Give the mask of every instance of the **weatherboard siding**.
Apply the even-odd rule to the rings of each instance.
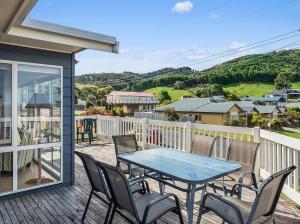
[[[28,48],[9,45],[0,44],[0,60],[5,60],[32,63],[61,66],[63,67],[63,183],[55,185],[27,191],[14,194],[2,197],[0,200],[14,197],[20,195],[28,194],[34,192],[46,190],[55,188],[63,186],[68,186],[74,184],[74,149],[75,147],[73,139],[74,139],[74,119],[75,121],[74,112],[74,55],[70,54],[34,49]]]

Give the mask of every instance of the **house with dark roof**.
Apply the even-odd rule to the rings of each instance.
[[[272,97],[249,97],[241,98],[241,101],[251,101],[255,103],[255,104],[264,103],[266,105],[275,105],[275,106],[281,103],[286,101],[286,99],[284,97],[280,96],[276,96]]]
[[[180,115],[188,115],[194,117],[196,122],[210,124],[222,125],[233,120],[239,120],[240,113],[244,112],[237,104],[233,102],[225,102],[217,103],[211,102],[211,98],[186,98],[181,100],[180,100],[164,106],[155,109],[154,111],[159,113],[163,113],[167,108],[172,108]]]

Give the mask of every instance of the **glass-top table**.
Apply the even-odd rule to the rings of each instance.
[[[183,191],[187,192],[187,208],[189,223],[193,223],[193,213],[195,197],[195,191],[202,189],[202,197],[205,189],[203,185],[209,182],[232,173],[239,171],[242,167],[237,163],[236,163],[210,157],[206,157],[171,149],[163,148],[157,148],[155,149],[151,149],[140,151],[119,154],[118,159],[123,161],[146,169],[173,180],[182,182],[187,184],[187,189]],[[201,185],[201,187],[197,187],[197,185]]]

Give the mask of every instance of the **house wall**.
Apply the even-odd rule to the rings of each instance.
[[[75,83],[74,74],[74,68],[75,62],[73,54],[69,54],[56,52],[47,51],[16,46],[0,44],[0,59],[5,60],[18,61],[22,62],[35,63],[50,65],[63,66],[63,161],[63,183],[55,185],[27,191],[3,197],[0,199],[5,199],[20,195],[28,194],[28,193],[40,191],[64,186],[72,185],[74,182],[75,169],[74,168],[74,132],[75,117],[74,112],[74,104],[75,100],[74,95],[74,87]]]
[[[226,116],[225,114],[221,114],[207,113],[203,113],[201,114],[202,118],[200,123],[207,124],[221,125],[225,122]]]

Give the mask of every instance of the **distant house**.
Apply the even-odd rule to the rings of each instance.
[[[286,99],[286,100],[291,99],[296,99],[300,98],[300,90],[290,89],[282,89],[280,90],[276,90],[271,93],[266,95],[266,97],[282,97]]]
[[[217,103],[211,102],[211,98],[186,98],[175,102],[155,109],[154,111],[159,113],[163,113],[167,108],[173,108],[180,115],[188,115],[194,117],[196,122],[210,124],[222,125],[229,121],[234,120],[238,120],[242,110],[236,103],[232,102],[225,102]]]
[[[275,96],[271,97],[249,97],[241,98],[241,101],[251,101],[255,103],[256,104],[261,103],[265,103],[267,105],[273,105],[275,106],[280,104],[281,103],[286,101],[287,100],[283,97],[279,96]]]
[[[283,114],[279,107],[271,105],[258,105],[253,101],[241,101],[219,102],[215,102],[210,98],[186,98],[155,109],[154,111],[158,113],[162,113],[168,108],[173,108],[180,115],[185,115],[190,116],[194,118],[196,122],[200,123],[222,125],[235,120],[239,120],[243,117],[246,121],[250,120],[254,113],[259,113],[263,115],[269,119],[277,118]]]
[[[146,112],[151,111],[156,108],[156,106],[159,102],[157,98],[151,93],[141,92],[134,92],[118,91],[114,91],[107,95],[107,103],[112,105],[114,106],[118,106],[123,107],[123,109],[124,113],[128,114],[132,114],[135,112]]]

